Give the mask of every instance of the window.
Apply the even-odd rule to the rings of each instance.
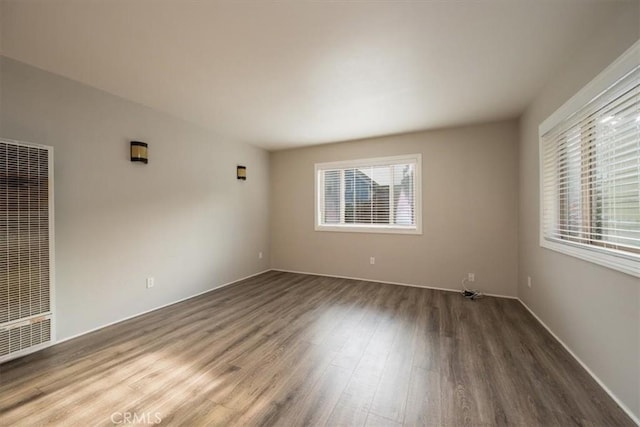
[[[421,154],[328,163],[316,164],[316,230],[421,234],[420,174]]]
[[[640,277],[640,63],[640,47],[634,47],[540,126],[541,170],[541,245]]]

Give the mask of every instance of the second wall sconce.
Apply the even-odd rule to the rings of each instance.
[[[237,165],[237,179],[240,180],[245,180],[247,179],[246,170],[246,166]]]
[[[148,144],[143,142],[137,141],[130,141],[130,146],[131,162],[141,162],[147,164],[148,162]]]

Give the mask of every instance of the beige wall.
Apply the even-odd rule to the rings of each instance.
[[[281,151],[271,153],[271,208],[272,268],[345,276],[455,289],[459,289],[461,280],[469,271],[476,274],[476,287],[487,293],[515,296],[517,273],[517,121],[508,121],[484,125],[425,132]],[[314,231],[314,163],[414,153],[422,153],[423,236]],[[376,257],[376,265],[369,265],[370,256]]]
[[[637,40],[640,35],[638,2],[629,2],[620,17],[614,22],[604,23],[601,31],[592,40],[584,42],[584,49],[571,56],[563,71],[556,75],[528,109],[521,120],[520,167],[520,179],[519,278],[518,295],[577,355],[630,410],[640,416],[640,280],[604,267],[541,248],[538,243],[539,217],[538,125]],[[533,278],[532,288],[527,287],[527,275]]]
[[[2,137],[53,145],[55,158],[56,289],[58,338],[65,338],[192,295],[269,268],[268,244],[268,154],[261,149],[225,140],[188,123],[125,100],[17,62],[4,58],[1,65],[2,110],[0,133]],[[148,165],[130,163],[128,156],[128,141],[136,139],[149,142],[150,161]],[[235,177],[237,163],[247,165],[248,181],[240,182]],[[147,290],[144,283],[147,276],[155,277],[155,287]],[[258,260],[258,251],[264,251],[264,259]]]

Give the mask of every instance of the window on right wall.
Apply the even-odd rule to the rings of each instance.
[[[541,223],[540,242],[541,246],[584,259],[640,277],[640,41],[540,125],[541,209]]]

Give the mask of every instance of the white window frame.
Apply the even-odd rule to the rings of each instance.
[[[316,231],[349,232],[374,233],[409,234],[422,234],[422,177],[421,172],[422,162],[422,158],[421,154],[404,155],[373,158],[320,163],[315,164],[315,192],[314,197],[315,203],[314,210],[315,214],[314,221]],[[414,208],[415,224],[410,226],[377,224],[379,225],[361,224],[335,224],[327,225],[320,222],[322,215],[321,211],[323,204],[323,199],[324,193],[320,187],[322,180],[320,175],[323,170],[330,169],[341,169],[376,166],[394,164],[401,164],[407,162],[415,163],[414,182],[414,196],[415,204]]]
[[[640,258],[634,255],[623,252],[617,253],[611,251],[605,252],[589,245],[575,243],[568,241],[550,240],[545,238],[544,221],[544,149],[542,136],[552,129],[562,121],[567,119],[638,66],[640,62],[640,39],[621,56],[571,98],[549,117],[539,125],[539,243],[541,247],[552,250],[616,270],[640,278]]]

